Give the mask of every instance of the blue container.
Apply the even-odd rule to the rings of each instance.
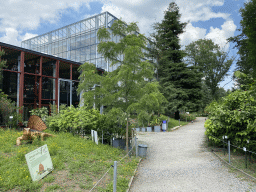
[[[166,125],[166,121],[163,121],[162,128],[163,132],[165,132],[167,128]]]

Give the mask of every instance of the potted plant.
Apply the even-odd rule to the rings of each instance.
[[[151,123],[148,123],[147,130],[147,132],[152,132],[152,128],[150,124]]]
[[[151,121],[151,125],[154,125],[154,132],[160,132],[161,128],[160,123],[161,125],[161,123],[160,119],[156,116],[153,116],[153,120]]]

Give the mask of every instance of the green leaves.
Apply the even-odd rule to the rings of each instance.
[[[49,127],[48,128],[54,131],[68,131],[72,130],[72,132],[79,131],[79,132],[83,129],[87,134],[91,132],[89,131],[92,129],[96,130],[99,116],[100,116],[99,111],[92,109],[88,109],[87,107],[83,107],[75,108],[72,106],[61,110],[59,114],[50,119],[47,123]]]
[[[256,109],[255,107],[256,103],[253,94],[255,93],[255,85],[251,85],[252,90],[254,90],[249,93],[241,90],[237,90],[229,94],[228,96],[224,97],[222,101],[213,102],[205,109],[209,114],[209,119],[205,122],[206,132],[207,135],[213,135],[219,138],[221,138],[223,134],[227,135],[230,139],[230,142],[236,145],[242,146],[246,144],[245,142],[247,139],[256,140],[256,132],[255,128],[256,116]],[[236,75],[243,75],[240,73],[236,73]],[[256,149],[254,146],[254,152]]]

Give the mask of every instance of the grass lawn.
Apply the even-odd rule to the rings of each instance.
[[[55,137],[46,137],[45,141],[41,141],[38,139],[32,144],[25,144],[25,141],[21,146],[16,146],[16,141],[17,137],[21,136],[23,132],[11,130],[5,130],[0,127],[0,191],[75,191],[89,191],[104,174],[114,163],[114,161],[120,161],[125,155],[125,151],[106,145],[101,144],[97,145],[90,140],[85,139],[78,136],[74,136],[69,133],[58,133],[47,130],[43,131],[57,136]],[[39,181],[32,181],[28,167],[26,163],[25,154],[26,154],[47,143],[54,169],[51,173]],[[127,157],[117,164],[117,191],[126,191],[129,182],[139,161],[140,157]],[[93,191],[113,191],[113,167],[110,170]]]
[[[184,126],[182,125],[186,125],[190,122],[183,121],[180,121],[180,124],[179,121],[180,120],[176,120],[172,118],[171,117],[168,123],[168,131],[171,131],[171,128],[173,128],[177,126],[181,125]]]

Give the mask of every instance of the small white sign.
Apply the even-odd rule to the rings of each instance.
[[[8,117],[11,119],[14,117],[12,116]]]
[[[91,130],[92,141],[94,142],[94,130]]]
[[[44,145],[25,155],[26,160],[30,173],[32,180],[33,181],[37,181],[41,179],[51,172],[54,169],[53,166],[49,152],[47,145],[46,143],[45,145]]]
[[[94,131],[94,140],[97,145],[98,145],[98,138],[97,131]]]
[[[189,114],[189,112],[185,112],[188,114]]]
[[[94,142],[98,145],[98,140],[97,131],[91,130],[92,140]]]
[[[243,150],[246,151],[246,147],[243,147]]]

